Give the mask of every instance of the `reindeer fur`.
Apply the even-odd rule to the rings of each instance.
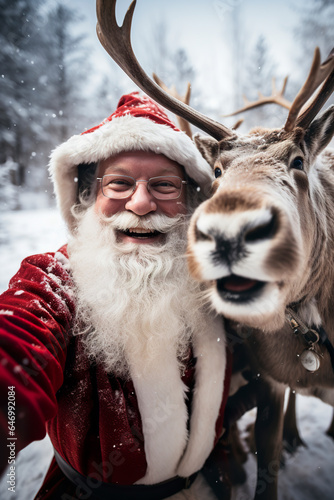
[[[319,370],[313,373],[306,370],[299,361],[300,355],[307,347],[299,335],[294,334],[285,317],[286,306],[293,304],[300,317],[309,327],[322,325],[333,344],[334,336],[334,151],[326,148],[334,134],[334,105],[305,130],[297,127],[292,131],[256,129],[245,136],[229,137],[220,141],[206,137],[195,137],[198,149],[213,168],[217,177],[213,184],[213,195],[193,213],[189,231],[188,255],[189,269],[193,276],[206,284],[212,307],[225,317],[236,333],[233,337],[235,342],[245,341],[253,373],[257,374],[256,388],[258,412],[255,427],[255,436],[258,454],[258,478],[255,499],[275,500],[277,496],[277,474],[279,469],[283,427],[284,394],[287,386],[304,394],[313,395],[334,406],[334,375],[329,354],[323,346],[315,347],[322,356]],[[251,283],[264,283],[263,288],[252,297],[251,290],[246,301],[230,298],[224,287],[231,275],[241,276]],[[302,158],[303,169],[296,168]]]

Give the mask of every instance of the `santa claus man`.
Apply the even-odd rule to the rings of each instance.
[[[210,313],[205,306],[205,292],[188,275],[185,257],[188,220],[193,210],[208,192],[212,180],[210,167],[199,154],[191,140],[174,126],[162,109],[146,97],[134,93],[122,97],[115,112],[99,126],[71,138],[51,154],[50,170],[60,209],[69,229],[69,243],[56,252],[27,258],[1,298],[1,362],[0,366],[2,402],[6,400],[9,386],[16,394],[15,446],[17,451],[32,441],[44,437],[46,427],[56,454],[36,499],[140,499],[187,498],[210,499],[213,494],[198,474],[209,457],[222,431],[222,420],[228,382],[225,340],[221,320]],[[4,441],[9,437],[6,417],[4,413],[1,430]]]

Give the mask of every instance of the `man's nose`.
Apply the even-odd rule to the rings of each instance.
[[[139,182],[134,192],[128,200],[125,205],[125,209],[131,211],[137,215],[142,216],[157,210],[157,205],[154,198],[150,193],[147,188],[147,182]]]

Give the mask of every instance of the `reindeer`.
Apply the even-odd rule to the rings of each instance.
[[[333,241],[334,233],[334,151],[325,150],[334,133],[334,106],[316,120],[324,99],[329,96],[334,87],[333,55],[320,67],[320,55],[317,49],[308,79],[292,105],[285,126],[280,130],[257,129],[243,137],[228,138],[218,141],[208,138],[195,139],[197,145],[214,170],[216,179],[212,198],[199,207],[192,219],[189,235],[189,266],[194,277],[208,284],[208,294],[215,310],[226,317],[235,332],[245,339],[252,368],[260,378],[252,381],[246,391],[256,390],[258,410],[255,431],[259,473],[255,499],[275,499],[282,439],[284,391],[287,386],[301,393],[313,395],[334,406],[334,350],[330,339],[334,340],[334,318],[331,300],[334,290]],[[310,106],[299,115],[301,108],[324,79],[323,87]],[[238,404],[238,399],[231,404],[235,408]]]
[[[254,101],[251,101],[243,94],[244,106],[231,113],[222,116],[231,117],[268,104],[274,104],[289,110],[291,110],[292,102],[286,99],[284,95],[288,80],[288,76],[285,76],[281,89],[277,89],[276,84],[276,79],[272,77],[272,93],[268,96],[263,95],[259,90],[258,95],[258,99]],[[285,447],[289,452],[295,452],[298,446],[302,445],[306,446],[299,434],[296,419],[296,391],[290,390],[287,406],[284,419],[283,436]],[[332,420],[326,432],[327,435],[334,439],[334,410],[333,412]],[[234,403],[230,399],[230,404],[233,408]],[[240,120],[241,124],[244,120]]]
[[[275,499],[281,451],[284,393],[287,386],[302,393],[316,396],[334,406],[334,315],[331,305],[334,289],[334,251],[333,247],[334,227],[334,152],[325,149],[334,134],[334,107],[329,108],[320,118],[316,118],[325,97],[330,95],[334,87],[333,55],[320,67],[320,55],[317,49],[309,76],[303,88],[291,106],[287,121],[281,130],[256,129],[244,137],[225,138],[220,141],[209,138],[194,139],[199,149],[214,169],[216,179],[212,198],[200,206],[193,216],[189,233],[189,265],[191,273],[199,280],[207,283],[209,296],[215,310],[226,317],[240,336],[246,339],[251,365],[260,378],[248,387],[256,391],[258,409],[255,430],[259,474],[255,499]],[[301,108],[324,79],[323,87],[310,106],[299,115]]]
[[[242,445],[236,421],[244,413],[256,405],[256,395],[250,391],[250,387],[247,387],[229,399],[225,413],[225,432],[223,440],[228,456],[229,467],[228,478],[231,484],[242,484],[246,479],[246,474],[241,465],[247,460],[247,455]],[[307,446],[300,436],[297,424],[296,413],[296,394],[294,390],[290,390],[283,421],[283,443],[285,451],[293,454],[300,445]],[[288,76],[283,79],[282,89],[277,89],[275,77],[272,81],[272,93],[268,97],[259,92],[257,101],[249,101],[246,96],[243,96],[244,103],[243,107],[229,114],[222,115],[226,117],[232,116],[269,104],[274,104],[289,110],[293,103],[285,98],[284,94],[287,86]],[[232,344],[239,343],[241,339],[235,336],[235,332],[231,334],[229,346],[234,352],[233,372],[230,390],[230,395],[234,395],[238,389],[246,384],[243,372],[249,378],[251,368],[247,353],[245,357],[245,346],[237,346],[233,348]],[[153,80],[168,93],[183,102],[189,104],[191,87],[189,82],[184,97],[178,93],[174,85],[169,89],[157,75],[153,73]],[[193,134],[189,123],[181,117],[177,117],[180,128],[192,139]],[[247,439],[250,448],[254,453],[256,449],[254,441],[254,425],[248,425],[249,435]],[[326,434],[334,439],[334,411],[332,420]],[[257,380],[259,366],[253,366],[253,378]],[[243,119],[236,121],[232,129],[236,130],[243,121]],[[239,395],[246,390],[246,398]]]
[[[269,130],[258,128],[243,136],[191,108],[166,93],[147,76],[134,56],[130,41],[131,23],[136,1],[131,4],[121,27],[116,23],[115,10],[116,0],[97,0],[98,36],[102,45],[115,61],[138,86],[160,104],[207,133],[210,137],[194,137],[197,147],[212,166],[216,179],[213,183],[212,197],[204,202],[193,214],[189,230],[188,261],[191,274],[206,285],[208,298],[217,312],[225,317],[228,331],[246,342],[252,367],[257,367],[259,378],[248,386],[256,389],[258,411],[255,427],[258,462],[258,481],[255,500],[277,500],[277,473],[279,468],[282,436],[284,395],[287,385],[300,392],[313,395],[334,406],[334,313],[331,302],[334,292],[334,152],[326,148],[334,133],[334,106],[317,116],[334,89],[334,53],[320,65],[320,52],[316,50],[309,77],[291,106],[286,123],[282,129]],[[302,108],[320,85],[320,90],[306,107]]]

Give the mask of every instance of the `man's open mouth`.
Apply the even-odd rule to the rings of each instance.
[[[258,297],[261,293],[266,284],[266,282],[256,280],[242,277],[237,275],[231,274],[231,275],[217,280],[217,288],[218,292],[222,299],[233,302],[247,302]]]
[[[119,230],[119,232],[123,234],[132,238],[140,238],[138,239],[153,238],[163,234],[159,232],[159,231],[141,228],[130,228],[126,230]]]

